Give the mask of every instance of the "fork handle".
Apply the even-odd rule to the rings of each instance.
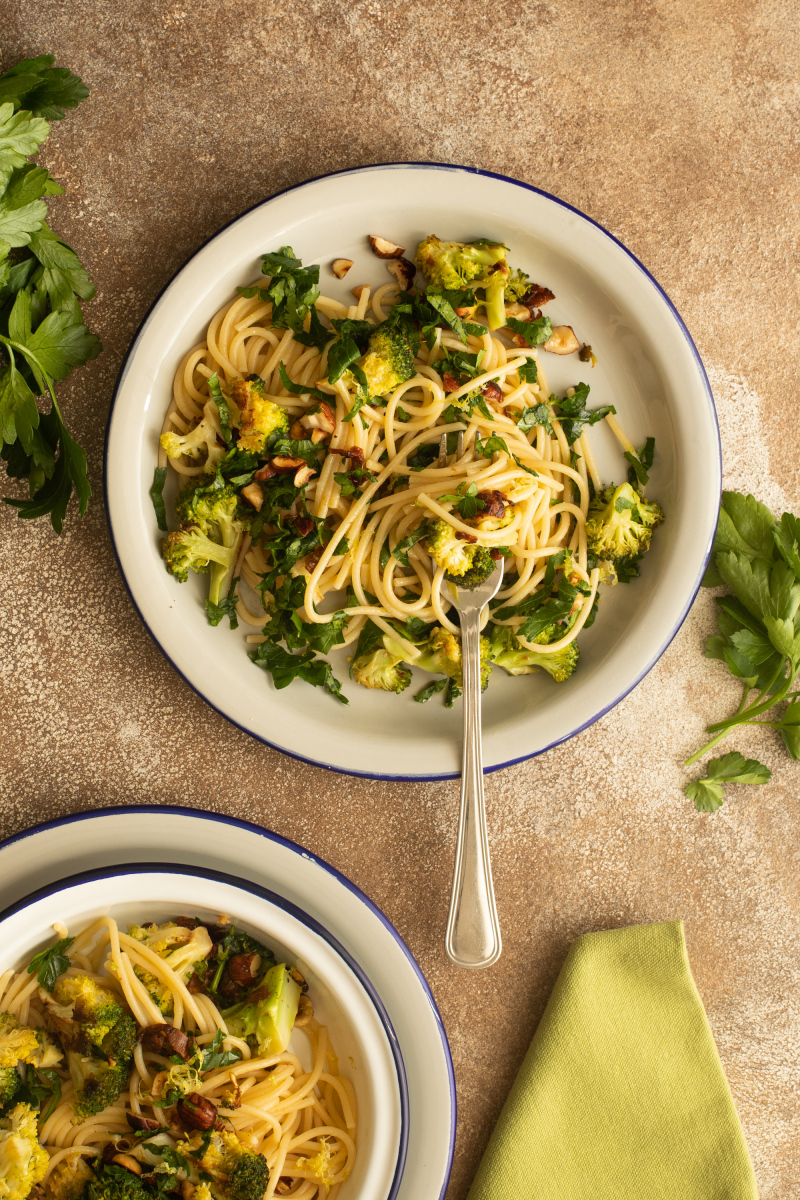
[[[445,944],[448,956],[456,965],[469,968],[489,967],[500,957],[502,945],[492,881],[484,797],[481,737],[480,637],[480,611],[463,612],[461,622],[463,681],[463,717],[462,775],[459,824],[452,892]]]

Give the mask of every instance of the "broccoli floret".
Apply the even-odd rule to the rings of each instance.
[[[162,552],[168,571],[180,582],[186,582],[189,570],[199,573],[205,573],[211,564],[215,565],[210,577],[209,600],[218,605],[222,589],[222,584],[234,566],[236,555],[236,547],[227,547],[214,542],[196,526],[171,532],[162,543]]]
[[[55,1166],[49,1175],[44,1186],[46,1200],[82,1200],[87,1185],[95,1180],[95,1174],[83,1156],[77,1156],[72,1158],[61,1159]]]
[[[216,428],[207,412],[199,423],[185,434],[179,434],[173,430],[163,433],[160,438],[160,444],[170,458],[185,456],[193,460],[204,459],[207,472],[212,474],[227,452],[227,448],[220,444]]]
[[[223,1015],[230,1035],[247,1040],[252,1049],[262,1055],[279,1054],[287,1047],[297,1013],[302,989],[291,976],[285,964],[278,964],[268,970],[261,983],[240,1003],[224,1011]]]
[[[46,1019],[57,1032],[66,1051],[67,1063],[75,1091],[74,1105],[76,1117],[81,1118],[101,1111],[116,1101],[128,1082],[136,1037],[135,1023],[124,1010],[117,996],[88,977],[78,976],[59,978],[52,994],[39,992],[46,1008]]]
[[[513,676],[530,673],[542,668],[557,682],[563,682],[571,676],[578,664],[579,652],[576,640],[552,654],[540,653],[520,642],[510,627],[494,626],[492,631],[491,648],[492,661]],[[564,630],[553,624],[534,639],[537,644],[543,645],[556,640],[564,634]]]
[[[71,1048],[80,1045],[99,1047],[123,1014],[124,1010],[115,993],[99,985],[87,975],[63,976],[56,983],[52,994],[42,993],[47,1010],[48,1019],[62,1038],[64,1045]]]
[[[187,1141],[178,1143],[176,1149],[179,1154],[189,1160],[197,1170],[210,1177],[207,1181],[211,1195],[217,1200],[261,1200],[269,1180],[269,1171],[265,1157],[244,1146],[233,1133],[225,1131],[213,1131],[210,1135],[198,1133],[192,1135]]]
[[[444,567],[446,578],[465,588],[474,588],[491,574],[495,568],[495,563],[487,549],[477,543],[468,542],[459,538],[455,529],[442,518],[431,523],[422,544],[438,565]]]
[[[94,1161],[93,1178],[87,1183],[83,1200],[150,1200],[153,1194],[141,1178],[125,1168],[112,1163],[104,1164],[100,1158]]]
[[[8,1109],[11,1105],[21,1086],[21,1078],[15,1066],[4,1066],[0,1068],[0,1111]]]
[[[3,1012],[0,1016],[0,1067],[15,1067],[18,1061],[27,1062],[30,1055],[38,1049],[39,1043],[34,1029],[20,1024],[18,1018],[11,1013]]]
[[[37,1115],[27,1103],[19,1103],[6,1115],[0,1118],[0,1197],[4,1200],[24,1200],[44,1176],[50,1161],[48,1153],[39,1143],[38,1134]]]
[[[125,1013],[119,1019],[92,1056],[83,1046],[67,1049],[67,1063],[75,1092],[73,1103],[77,1120],[101,1112],[115,1103],[127,1086],[137,1037],[136,1026],[132,1018]]]
[[[367,351],[357,362],[365,374],[371,398],[388,395],[415,374],[414,355],[404,331],[398,327],[389,327],[385,322],[376,328],[369,338]],[[356,385],[355,378],[351,372],[345,372],[348,384]]]
[[[196,526],[207,536],[227,547],[235,546],[244,527],[238,515],[238,495],[230,484],[217,483],[215,479],[211,484],[201,483],[182,489],[176,501],[175,509],[182,526]]]
[[[273,441],[278,437],[288,435],[289,426],[288,415],[285,409],[266,398],[264,380],[255,374],[235,380],[232,387],[233,398],[240,411],[240,422],[238,448],[258,453],[265,451],[268,442]]]
[[[61,1062],[64,1054],[52,1041],[44,1030],[21,1025],[17,1017],[9,1012],[0,1013],[0,1110],[9,1108],[21,1086],[21,1078],[17,1068],[18,1064],[25,1063],[41,1069],[50,1068]]]
[[[625,580],[638,573],[636,563],[649,548],[653,529],[665,518],[659,504],[650,503],[626,482],[619,486],[610,484],[590,502],[586,526],[587,548],[599,561],[612,561],[616,573]]]
[[[413,660],[413,665],[425,671],[450,677],[459,689],[463,688],[462,655],[460,638],[438,626],[433,631],[428,640],[417,647],[421,651],[421,655]],[[485,690],[491,673],[490,646],[489,640],[481,636],[480,646],[481,690]]]
[[[198,964],[207,959],[214,947],[206,926],[199,925],[193,930],[171,922],[159,926],[155,925],[146,927],[132,926],[127,930],[129,936],[141,942],[160,957],[180,978],[185,985],[194,973]],[[136,965],[135,972],[144,984],[153,1000],[167,1017],[172,1014],[172,993],[151,973]]]
[[[430,235],[417,247],[415,262],[431,285],[445,289],[483,289],[484,295],[481,299],[486,311],[490,330],[502,327],[506,324],[505,303],[507,285],[511,284],[510,298],[516,299],[522,287],[521,272],[515,272],[513,276],[507,262],[507,247],[484,240],[469,243],[445,242]]]
[[[357,683],[368,688],[400,693],[411,683],[411,672],[402,665],[404,659],[385,646],[388,639],[384,637],[384,646],[376,648],[372,653],[363,654],[354,660],[351,667],[351,675]],[[395,639],[390,640],[393,648],[398,645]]]

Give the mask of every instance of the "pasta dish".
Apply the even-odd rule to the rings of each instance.
[[[347,647],[351,678],[370,688],[401,693],[411,684],[413,666],[436,677],[414,696],[420,702],[441,691],[448,706],[461,693],[461,649],[451,587],[474,587],[504,562],[503,586],[484,615],[481,655],[484,687],[494,665],[515,676],[544,669],[557,683],[569,679],[578,664],[577,636],[595,620],[599,586],[634,578],[663,511],[643,495],[655,449],[652,437],[637,451],[618,422],[612,405],[588,408],[589,385],[579,380],[559,398],[549,391],[542,355],[572,353],[594,366],[592,348],[581,344],[570,326],[554,326],[542,309],[555,295],[509,264],[507,247],[483,238],[466,244],[426,237],[411,263],[400,246],[372,235],[369,246],[387,263],[391,279],[381,287],[356,286],[351,306],[319,294],[319,266],[305,267],[288,246],[263,256],[264,279],[244,288],[210,321],[204,341],[188,350],[176,374],[151,495],[162,530],[168,530],[163,489],[169,467],[180,483],[175,509],[178,526],[162,543],[167,569],[182,582],[190,570],[209,573],[208,618],[249,627],[250,656],[282,688],[298,677],[347,702],[326,655],[338,646]],[[587,430],[602,419],[613,429],[628,464],[626,481],[614,483],[600,479]],[[331,271],[342,278],[353,262],[337,259]]]
[[[302,1200],[335,1195],[352,1170],[356,1152],[357,1109],[353,1085],[340,1074],[326,1028],[316,1021],[304,976],[223,916],[213,923],[182,915],[163,923],[122,928],[105,915],[74,936],[56,925],[57,942],[20,970],[0,971],[0,1198],[18,1200],[34,1194],[53,1200],[265,1200],[277,1195]],[[309,1051],[300,1057],[291,1036],[300,1028]]]

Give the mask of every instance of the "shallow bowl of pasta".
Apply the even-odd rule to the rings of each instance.
[[[159,1200],[172,1192],[202,1200],[269,1200],[273,1195],[305,1200],[340,1195],[343,1200],[380,1200],[397,1195],[407,1146],[407,1093],[402,1056],[381,1000],[358,964],[319,923],[271,891],[220,873],[164,864],[113,867],[84,873],[35,893],[0,916],[3,952],[0,964],[0,1158],[10,1137],[29,1166],[19,1196],[41,1187],[47,1200],[60,1200],[90,1185],[90,1195],[130,1200]]]
[[[246,731],[291,755],[340,771],[389,778],[436,778],[458,773],[461,642],[448,583],[478,578],[500,555],[506,560],[503,586],[485,622],[483,727],[486,770],[508,766],[571,737],[618,703],[654,665],[680,627],[700,584],[715,531],[721,480],[719,437],[711,392],[691,337],[665,293],[629,251],[583,213],[527,185],[484,172],[432,164],[400,164],[341,172],[288,190],[255,207],[208,242],[172,280],[145,319],[120,375],[107,436],[106,484],[112,541],[131,596],[150,633],[181,675],[213,706]]]

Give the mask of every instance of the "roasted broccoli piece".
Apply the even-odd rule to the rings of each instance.
[[[638,572],[638,561],[649,548],[653,529],[664,519],[664,513],[658,504],[650,503],[626,482],[619,486],[610,484],[590,502],[586,530],[588,552],[601,562],[612,562],[617,576],[626,581]]]
[[[463,688],[462,656],[460,638],[444,629],[437,626],[427,640],[417,647],[423,653],[413,660],[413,665],[425,671],[450,677],[459,689]],[[490,646],[488,639],[480,637],[481,690],[485,690],[491,673]]]
[[[215,604],[219,603],[223,583],[232,570],[236,559],[236,547],[226,547],[212,540],[195,525],[172,532],[162,541],[162,552],[168,571],[180,582],[186,582],[189,570],[204,574],[213,563],[209,587],[209,600]]]
[[[50,1161],[48,1153],[39,1143],[38,1136],[37,1114],[27,1103],[18,1103],[7,1115],[0,1117],[0,1197],[4,1200],[25,1200],[33,1189],[43,1178]]]
[[[192,930],[171,921],[162,925],[132,926],[127,931],[129,936],[141,942],[160,957],[179,977],[185,985],[197,968],[210,954],[214,946],[205,926],[199,925]],[[172,994],[155,975],[136,965],[135,972],[144,984],[154,1002],[166,1017],[172,1014]]]
[[[229,1032],[233,1036],[245,1039],[254,1051],[261,1055],[280,1054],[288,1044],[297,1014],[301,993],[301,988],[292,977],[285,964],[279,964],[270,968],[259,985],[240,1003],[222,1012]]]
[[[458,532],[442,518],[430,523],[422,544],[438,565],[444,567],[446,578],[465,588],[473,588],[487,578],[495,569],[495,563],[487,549],[477,543],[464,541],[458,537]]]
[[[521,271],[512,273],[507,261],[508,250],[505,246],[482,239],[467,243],[442,241],[434,236],[430,236],[417,246],[415,261],[430,285],[444,289],[482,289],[482,294],[476,297],[485,308],[490,331],[506,325],[505,298],[515,300],[526,291],[528,280]]]
[[[67,1064],[75,1091],[74,1107],[76,1116],[81,1118],[101,1111],[115,1102],[127,1085],[136,1039],[136,1026],[114,993],[100,986],[88,977],[79,975],[59,978],[52,995],[40,990],[49,1025],[55,1029],[66,1052]]]
[[[195,1170],[210,1178],[206,1180],[211,1196],[216,1200],[261,1200],[269,1182],[269,1171],[265,1157],[244,1146],[233,1133],[225,1131],[214,1131],[209,1134],[194,1133],[187,1141],[178,1143],[176,1151],[194,1166]]]
[[[368,688],[400,693],[411,683],[411,672],[402,664],[404,660],[395,653],[393,648],[397,647],[397,640],[384,638],[384,645],[355,659],[351,667],[351,675],[357,683]],[[386,647],[385,643],[390,640],[392,649]]]
[[[61,1051],[52,1041],[43,1029],[21,1025],[17,1017],[9,1012],[0,1013],[0,1067],[12,1067],[21,1062],[32,1065],[40,1069],[49,1068],[58,1064],[63,1056]]]
[[[104,1040],[123,1015],[124,1010],[115,993],[99,985],[87,975],[63,976],[56,982],[52,994],[41,993],[46,1006],[48,1020],[62,1039],[64,1045],[73,1048],[101,1046]]]
[[[150,1200],[154,1193],[138,1176],[125,1168],[112,1163],[106,1164],[100,1158],[94,1161],[92,1177],[86,1184],[83,1200]]]
[[[0,1013],[0,1110],[9,1108],[21,1086],[22,1081],[17,1066],[22,1063],[39,1068],[50,1068],[62,1061],[63,1053],[52,1041],[44,1030],[21,1025],[17,1017],[9,1012]]]
[[[245,525],[240,513],[237,493],[233,487],[215,479],[210,483],[205,481],[183,489],[176,500],[176,513],[181,523],[181,531],[165,539],[162,549],[169,570],[179,578],[188,572],[188,566],[197,571],[204,569],[191,561],[187,564],[182,551],[190,542],[183,534],[197,530],[208,540],[230,552],[224,556],[224,562],[213,558],[210,563],[209,600],[218,604],[220,595],[227,591],[233,566]],[[174,560],[180,574],[170,565]]]
[[[367,351],[357,362],[365,374],[369,391],[371,397],[381,397],[389,394],[415,374],[414,356],[406,335],[400,326],[391,327],[384,321],[369,337]],[[358,386],[353,373],[347,370],[343,377],[349,386]]]
[[[131,1017],[124,1013],[113,1027],[93,1056],[88,1055],[83,1049],[67,1049],[67,1063],[75,1091],[74,1106],[76,1117],[83,1118],[101,1112],[115,1103],[127,1086],[137,1037],[136,1025]]]
[[[216,426],[206,412],[199,423],[185,434],[179,434],[173,430],[163,433],[160,438],[160,444],[171,459],[185,456],[193,460],[204,459],[207,472],[212,474],[227,452],[227,448],[220,444]]]
[[[15,1066],[4,1066],[0,1068],[0,1111],[6,1110],[10,1107],[22,1084],[21,1078]]]
[[[522,644],[509,626],[494,626],[492,630],[491,647],[491,660],[512,675],[528,674],[540,669],[545,670],[557,682],[563,682],[570,677],[576,668],[579,656],[578,645],[574,640],[565,647],[551,654],[542,653]],[[534,641],[542,646],[556,640],[566,632],[555,625],[547,628]]]
[[[44,1185],[45,1196],[46,1200],[82,1200],[87,1185],[95,1180],[95,1174],[83,1156],[61,1159],[55,1166],[49,1175]]]
[[[264,380],[255,373],[243,378],[235,380],[232,387],[233,398],[240,412],[240,422],[238,444],[238,448],[258,453],[262,452],[279,437],[288,436],[289,424],[288,415],[285,409],[266,398]]]

